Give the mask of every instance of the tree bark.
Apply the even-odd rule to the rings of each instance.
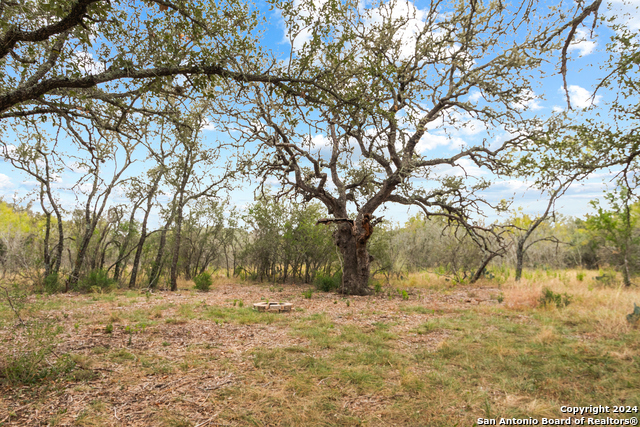
[[[135,233],[135,214],[137,210],[140,206],[142,199],[133,205],[128,224],[127,234],[124,240],[119,249],[117,258],[118,262],[116,264],[114,274],[114,279],[119,282],[122,272],[126,270],[127,262],[129,255],[125,256],[128,249]]]
[[[626,288],[631,286],[631,284],[629,266],[628,258],[629,256],[629,245],[627,242],[623,250],[624,254],[623,265],[623,282]]]
[[[164,251],[166,244],[166,236],[170,226],[173,220],[173,215],[167,221],[164,228],[161,233],[160,239],[157,252],[156,257],[152,265],[151,270],[149,278],[148,288],[154,288],[157,286],[162,267],[162,262],[164,255]]]
[[[487,266],[491,261],[491,260],[500,255],[497,253],[487,253],[482,262],[480,266],[476,271],[470,280],[471,285],[472,284],[476,282],[477,282]]]
[[[145,241],[147,237],[147,225],[153,203],[153,200],[158,189],[159,183],[165,173],[162,171],[156,175],[153,181],[153,185],[148,194],[147,201],[147,205],[141,226],[140,239],[139,239],[133,264],[129,284],[129,288],[135,288],[136,286],[137,275]]]
[[[134,260],[132,267],[131,274],[129,282],[129,288],[136,288],[137,275],[142,254],[144,244],[147,236],[146,234],[146,230],[148,215],[146,212],[144,219],[141,230],[141,234],[138,243]]]
[[[40,192],[40,201],[41,207],[45,215],[46,220],[44,241],[43,254],[43,258],[45,266],[45,270],[44,275],[45,278],[51,274],[52,267],[52,263],[51,254],[49,247],[51,226],[51,212],[46,208],[44,200],[44,184],[41,183]]]
[[[179,258],[180,247],[181,241],[181,228],[183,220],[183,207],[179,205],[178,209],[175,223],[174,238],[174,244],[173,249],[172,260],[170,270],[170,287],[171,291],[177,291],[178,262]]]
[[[112,224],[107,224],[103,229],[99,239],[97,242],[93,257],[91,260],[91,269],[102,269],[104,260],[106,255],[106,252],[111,241],[107,242],[102,249],[101,253],[100,249],[103,243],[106,239],[107,234],[110,230]]]
[[[81,242],[77,254],[73,269],[66,283],[65,292],[69,292],[69,288],[77,284],[79,280],[80,275],[80,271],[84,262],[89,245],[90,240],[92,236],[95,226],[93,222],[85,224],[86,230],[82,237]]]
[[[354,227],[347,223],[343,223],[339,225],[334,233],[334,240],[340,251],[343,257],[343,264],[342,287],[340,292],[349,295],[370,295],[372,292],[368,284],[370,272],[370,259],[367,248],[367,244],[368,236],[359,235],[354,231]]]
[[[45,213],[46,219],[45,233],[44,240],[44,254],[45,271],[44,276],[45,278],[51,274],[52,267],[51,256],[49,248],[50,233],[51,225],[51,213],[44,209],[44,203],[43,205],[43,209]]]
[[[56,215],[58,228],[58,243],[56,249],[56,258],[53,267],[52,273],[58,273],[60,268],[63,255],[64,243],[64,234],[62,216],[57,206],[53,205],[53,208]]]
[[[524,249],[525,239],[520,238],[518,241],[516,249],[516,264],[515,277],[515,281],[519,281],[522,275],[524,255],[525,250]]]

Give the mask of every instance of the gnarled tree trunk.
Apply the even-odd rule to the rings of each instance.
[[[341,253],[343,258],[342,267],[342,282],[341,293],[349,295],[370,295],[372,292],[369,287],[370,265],[371,258],[367,249],[367,243],[373,231],[369,214],[364,214],[361,221],[360,216],[354,221],[343,219],[332,220],[332,219],[319,220],[318,223],[324,223],[333,222],[338,223],[338,228],[333,232],[334,241]]]

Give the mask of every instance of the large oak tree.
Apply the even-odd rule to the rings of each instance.
[[[485,208],[502,208],[501,204],[493,205],[480,193],[490,185],[485,176],[503,176],[512,173],[521,149],[529,142],[546,135],[553,124],[532,116],[526,107],[535,102],[536,83],[544,62],[555,61],[566,71],[566,49],[575,30],[599,5],[599,1],[583,9],[578,5],[551,9],[534,1],[514,5],[473,0],[433,1],[423,10],[404,0],[381,2],[365,6],[355,1],[305,1],[279,2],[292,47],[290,58],[282,66],[282,71],[299,80],[314,79],[315,87],[308,85],[271,86],[245,85],[240,90],[248,95],[246,104],[234,110],[230,130],[242,129],[242,137],[263,154],[257,158],[254,150],[246,162],[268,182],[276,177],[281,195],[297,195],[322,202],[331,218],[321,221],[337,225],[333,236],[343,258],[343,291],[350,294],[367,294],[370,257],[366,248],[375,222],[374,214],[387,202],[417,206],[428,215],[441,215],[462,226],[484,252],[483,266],[504,251],[504,247],[492,248],[501,241],[500,231],[473,219]],[[449,150],[432,150],[443,143]],[[483,130],[484,138],[472,135]]]

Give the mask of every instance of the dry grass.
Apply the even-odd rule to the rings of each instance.
[[[31,297],[31,316],[56,319],[64,330],[57,354],[70,354],[75,370],[31,385],[5,385],[0,388],[0,425],[170,426],[327,425],[406,425],[425,426],[473,425],[477,418],[560,417],[560,405],[639,405],[640,332],[624,319],[640,299],[638,288],[598,287],[589,272],[579,281],[576,272],[529,271],[518,284],[504,270],[501,276],[472,286],[458,286],[430,273],[416,274],[394,282],[374,297],[345,297],[328,293],[315,293],[309,300],[301,295],[309,286],[239,284],[217,277],[210,293],[191,291],[192,283],[180,281],[181,291],[148,294],[132,291],[110,294]],[[257,313],[248,307],[261,300],[294,302],[295,311],[289,314]],[[544,287],[573,297],[568,307],[540,306],[539,300]],[[0,305],[0,340],[7,341],[14,326],[9,311]]]
[[[603,285],[594,279],[599,273],[595,271],[588,271],[567,270],[563,271],[539,272],[534,271],[530,273],[531,278],[523,278],[519,283],[510,278],[502,286],[507,307],[517,310],[538,308],[539,298],[543,288],[549,288],[558,293],[566,293],[572,296],[574,303],[554,314],[566,322],[580,324],[587,324],[590,331],[602,336],[611,337],[616,335],[629,332],[631,325],[626,321],[626,317],[633,309],[633,302],[640,303],[640,287],[625,288],[620,280],[608,286]],[[579,273],[585,274],[583,280],[577,280]]]

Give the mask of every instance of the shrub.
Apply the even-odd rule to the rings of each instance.
[[[52,273],[50,274],[44,278],[44,291],[48,294],[53,294],[59,292],[60,290],[59,276],[58,273]]]
[[[375,281],[374,284],[374,291],[376,295],[381,293],[382,291],[382,285],[379,281]]]
[[[540,304],[543,306],[555,305],[556,307],[561,308],[567,306],[571,301],[573,297],[566,293],[562,294],[553,292],[550,288],[544,288],[541,296],[539,300]]]
[[[321,272],[316,275],[314,282],[315,286],[318,291],[325,292],[331,292],[339,289],[342,283],[342,273],[338,272],[333,275],[327,275]]]
[[[0,373],[6,382],[11,385],[28,384],[34,383],[47,378],[53,378],[69,372],[75,367],[75,363],[66,355],[59,357],[52,363],[48,360],[54,353],[55,348],[58,342],[58,336],[63,329],[52,321],[36,321],[25,322],[24,327],[16,330],[15,335],[9,342],[14,344],[8,346],[0,364]]]
[[[312,289],[308,289],[308,290],[302,292],[303,297],[307,299],[311,299],[313,294],[313,290]]]
[[[634,303],[634,311],[630,314],[627,315],[627,321],[633,325],[637,324],[640,320],[640,307],[638,306]]]
[[[79,282],[77,289],[78,290],[86,292],[90,291],[91,292],[110,292],[115,288],[116,284],[116,280],[112,279],[108,277],[108,273],[103,269],[99,269],[97,270],[93,270]]]
[[[212,284],[212,278],[210,274],[206,272],[203,272],[194,278],[195,288],[198,290],[205,292],[209,291],[210,288]]]
[[[593,278],[598,284],[605,287],[612,286],[616,285],[617,282],[616,277],[616,272],[611,269],[604,270],[600,269],[597,276]]]
[[[578,272],[576,276],[576,277],[578,281],[583,281],[586,275],[584,272]]]

